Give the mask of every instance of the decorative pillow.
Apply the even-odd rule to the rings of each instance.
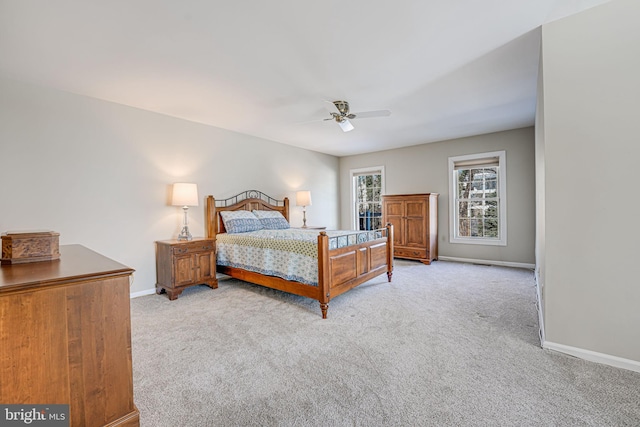
[[[221,211],[220,213],[227,233],[233,234],[234,233],[241,233],[259,230],[263,228],[263,227],[260,221],[252,212],[244,210],[239,210],[237,211]]]
[[[290,224],[279,211],[255,210],[253,212],[260,221],[263,229],[269,230],[282,229],[286,229],[290,228]]]

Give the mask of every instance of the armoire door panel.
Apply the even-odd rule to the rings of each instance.
[[[426,247],[427,241],[426,222],[424,218],[417,217],[419,218],[408,217],[406,220],[406,227],[405,236],[406,234],[405,245],[407,246],[422,247]]]
[[[406,202],[406,210],[405,217],[417,217],[424,218],[426,215],[426,208],[427,204],[424,200],[420,200],[414,201],[410,200]]]

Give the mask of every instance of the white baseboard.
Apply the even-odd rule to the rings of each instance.
[[[487,260],[471,259],[454,257],[442,256],[438,256],[438,260],[469,263],[476,264],[490,265],[510,267],[529,269],[533,270],[536,266],[534,264],[500,261],[491,260]]]
[[[153,289],[149,289],[133,293],[130,294],[130,298],[134,298],[144,296],[153,294],[156,292],[155,288],[151,288]]]
[[[603,364],[618,368],[625,369],[637,372],[640,372],[640,362],[615,356],[610,355],[556,343],[545,341],[542,346],[545,349],[551,350],[563,353],[582,359],[589,361]]]

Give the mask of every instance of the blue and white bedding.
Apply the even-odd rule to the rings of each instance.
[[[233,267],[316,286],[318,285],[317,241],[318,230],[291,229],[260,230],[243,233],[221,233],[216,236],[217,254],[217,265]],[[381,237],[381,233],[377,231],[327,231],[330,249],[341,247],[376,239]]]

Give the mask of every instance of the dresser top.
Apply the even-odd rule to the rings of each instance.
[[[131,274],[134,270],[81,245],[62,245],[60,249],[60,259],[51,261],[44,261],[0,266],[0,293],[31,288],[79,281],[91,278],[100,278],[127,274]]]

